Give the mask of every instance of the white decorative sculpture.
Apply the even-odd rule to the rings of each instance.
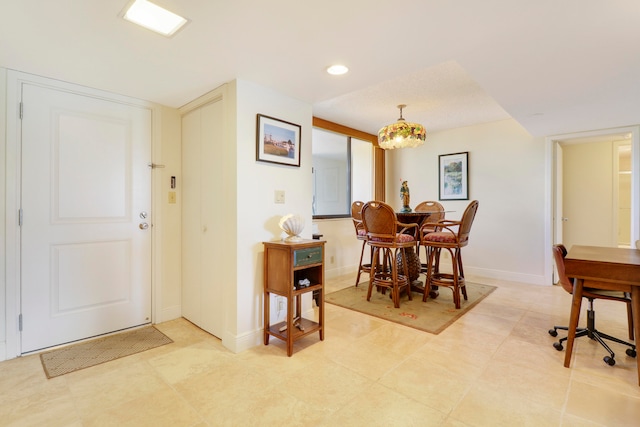
[[[279,227],[288,234],[288,237],[283,240],[286,242],[298,242],[304,240],[298,235],[303,231],[305,223],[304,218],[297,214],[289,214],[282,217],[279,222]]]

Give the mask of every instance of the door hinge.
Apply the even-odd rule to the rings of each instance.
[[[20,208],[18,212],[18,225],[21,226],[22,226],[23,220],[23,210]]]
[[[22,331],[23,329],[23,318],[21,313],[20,315],[19,313],[18,320],[19,331]]]
[[[24,103],[20,102],[19,107],[19,118],[22,119],[23,119],[23,104]]]

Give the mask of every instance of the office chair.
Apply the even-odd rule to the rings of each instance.
[[[631,348],[626,349],[626,354],[631,357],[636,357],[637,354],[635,345],[599,331],[595,327],[595,314],[593,303],[595,299],[605,299],[623,302],[627,304],[628,331],[630,340],[634,340],[634,334],[632,316],[631,299],[629,294],[625,292],[600,290],[593,288],[585,287],[583,290],[583,297],[587,298],[589,302],[587,314],[587,327],[576,329],[576,338],[586,335],[593,340],[597,341],[606,349],[609,354],[603,358],[604,362],[611,366],[615,365],[615,355],[612,349],[605,343],[604,339],[622,344]],[[566,248],[561,244],[557,244],[553,246],[553,253],[559,277],[559,282],[562,286],[564,290],[571,294],[573,293],[573,285],[572,280],[566,276],[564,264],[564,259],[567,253]],[[568,330],[567,326],[555,326],[547,332],[554,338],[558,335],[557,330]],[[564,337],[553,344],[554,348],[559,351],[563,350],[563,343],[568,337]]]

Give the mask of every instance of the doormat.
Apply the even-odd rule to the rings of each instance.
[[[138,353],[173,342],[170,338],[152,326],[141,328],[71,345],[57,349],[41,353],[40,358],[47,378],[52,378],[72,372],[97,365],[123,357]]]
[[[373,289],[370,302],[366,300],[369,282],[362,282],[357,287],[353,286],[325,295],[325,301],[332,304],[434,334],[438,334],[448,327],[496,289],[495,286],[466,282],[468,300],[464,300],[461,295],[461,309],[456,309],[453,300],[453,293],[451,289],[444,287],[440,287],[437,299],[428,298],[426,302],[422,302],[422,294],[413,292],[413,300],[409,301],[406,294],[401,295],[400,302],[400,308],[395,308],[388,289],[385,296]]]

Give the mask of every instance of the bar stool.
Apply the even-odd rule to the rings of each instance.
[[[389,288],[395,308],[399,308],[400,291],[406,289],[409,300],[412,300],[406,255],[404,249],[416,246],[418,231],[418,224],[404,224],[399,222],[393,209],[390,205],[377,201],[372,201],[364,204],[362,208],[362,220],[367,237],[367,244],[373,248],[372,260],[369,285],[366,301],[370,301],[373,286],[384,289]],[[398,264],[396,260],[399,255],[403,269],[402,274],[398,270]],[[413,228],[413,235],[407,232]],[[382,265],[379,260],[381,257],[383,261]]]
[[[362,220],[361,210],[365,203],[361,201],[353,201],[351,208],[351,214],[356,234],[356,238],[362,241],[362,246],[355,286],[357,287],[360,281],[361,274],[363,273],[370,274],[371,268],[371,263],[363,263],[363,256],[365,248],[367,245],[367,237]]]
[[[467,295],[461,253],[461,248],[467,246],[471,227],[478,208],[479,202],[475,199],[467,207],[460,221],[442,220],[436,223],[424,223],[423,227],[431,225],[437,227],[437,231],[421,234],[421,245],[424,245],[429,255],[427,263],[427,277],[424,289],[429,289],[433,286],[445,286],[452,289],[455,308],[460,309],[460,292],[466,301]],[[434,257],[442,249],[448,250],[451,256],[452,266],[452,273],[443,273],[435,269]],[[423,301],[427,300],[428,292],[424,292]]]

